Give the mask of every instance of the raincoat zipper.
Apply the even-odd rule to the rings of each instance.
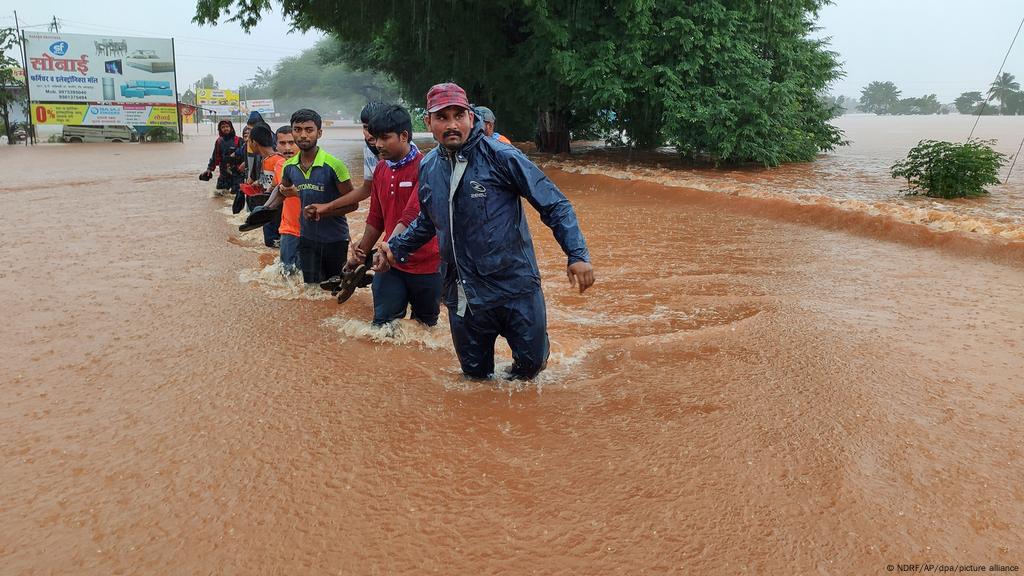
[[[452,254],[457,276],[457,306],[456,315],[463,318],[467,309],[472,313],[465,290],[464,284],[459,267],[455,242],[454,211],[454,196],[463,176],[468,161],[464,160],[460,162],[459,155],[449,152],[452,172],[449,189],[449,228],[452,245]]]

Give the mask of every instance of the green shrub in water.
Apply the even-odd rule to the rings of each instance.
[[[1000,183],[998,173],[1006,161],[1007,156],[992,149],[993,140],[972,140],[963,143],[929,140],[921,140],[908,154],[906,159],[896,162],[891,168],[891,177],[907,179],[907,194],[918,194],[923,192],[926,196],[940,198],[977,197],[988,193],[984,187]]]
[[[178,140],[178,133],[176,129],[163,126],[156,126],[149,129],[144,136],[144,137],[147,142],[174,142]]]

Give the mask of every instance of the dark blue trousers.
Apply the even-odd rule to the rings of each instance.
[[[332,242],[326,243],[313,240],[300,236],[298,244],[299,265],[303,275],[304,283],[319,283],[329,279],[333,276],[340,275],[347,259],[349,241]]]
[[[543,292],[539,289],[532,293],[483,311],[466,311],[464,318],[457,316],[455,308],[449,306],[449,319],[454,346],[460,361],[462,370],[466,375],[475,378],[488,378],[494,373],[494,348],[497,336],[506,338],[512,352],[513,364],[510,376],[514,379],[531,379],[545,368],[549,353],[549,344],[546,329],[546,309]]]
[[[442,285],[441,273],[425,274],[413,274],[393,268],[385,272],[374,275],[372,286],[374,309],[373,325],[379,325],[405,317],[407,305],[411,305],[412,318],[428,326],[436,325],[439,313]]]

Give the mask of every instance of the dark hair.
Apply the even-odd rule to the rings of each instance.
[[[320,115],[315,111],[308,109],[300,109],[293,113],[290,119],[290,124],[294,125],[298,123],[312,121],[318,130],[322,128],[322,120]]]
[[[293,131],[291,126],[289,125],[283,125],[276,130],[276,134],[280,135],[281,134],[291,134]]]
[[[364,106],[360,113],[360,120],[362,124],[370,124],[372,117],[387,106],[382,101],[371,101]]]
[[[256,111],[252,111],[249,115],[246,123],[251,126],[261,123],[266,123],[260,112]]]
[[[257,123],[252,129],[250,133],[250,139],[260,146],[269,147],[273,147],[274,143],[274,134],[270,126],[265,123]]]
[[[393,133],[400,135],[403,131],[408,133],[410,142],[413,133],[411,117],[408,112],[402,107],[398,105],[385,105],[373,117],[369,123],[368,131],[375,137],[381,136],[387,133]]]

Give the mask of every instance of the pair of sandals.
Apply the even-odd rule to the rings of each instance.
[[[244,232],[260,228],[274,220],[280,213],[280,208],[268,208],[262,205],[254,207],[247,217],[245,223],[239,226],[239,231]],[[266,194],[252,196],[254,202],[266,203],[270,196]]]
[[[345,272],[341,275],[334,276],[319,285],[322,289],[331,291],[332,296],[336,296],[339,304],[343,303],[351,297],[357,288],[369,286],[372,282],[374,275],[372,271],[373,258],[377,250],[373,249],[367,255],[363,262],[351,270]]]

